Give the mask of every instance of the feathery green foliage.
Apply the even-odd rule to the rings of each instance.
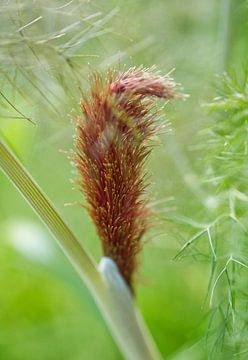
[[[248,319],[247,313],[248,305],[247,279],[248,273],[248,195],[247,191],[248,161],[247,143],[248,139],[248,80],[246,72],[241,80],[235,76],[225,73],[216,84],[217,94],[209,103],[205,104],[211,114],[207,125],[200,132],[198,140],[200,144],[197,149],[201,148],[201,170],[204,183],[211,195],[212,203],[212,210],[210,214],[202,214],[206,218],[211,218],[210,222],[205,225],[184,245],[177,256],[181,256],[187,248],[197,257],[208,254],[205,258],[210,265],[210,272],[209,285],[206,300],[206,306],[210,309],[209,325],[206,335],[206,344],[210,359],[228,359],[234,356],[238,359],[245,359],[247,355]],[[208,242],[208,249],[201,253],[202,249],[200,242]]]
[[[7,30],[0,32],[0,42],[1,52],[0,56],[1,64],[0,68],[2,83],[2,89],[0,95],[1,104],[6,110],[1,114],[1,118],[11,118],[15,117],[32,118],[39,122],[44,120],[43,115],[52,117],[54,121],[65,121],[71,109],[77,105],[81,87],[85,80],[85,70],[88,66],[88,61],[98,55],[91,53],[89,42],[102,36],[110,31],[108,24],[115,12],[103,14],[99,11],[93,11],[90,5],[85,1],[69,1],[63,4],[59,1],[54,1],[50,4],[41,0],[33,2],[15,0],[0,4],[0,12],[1,28]],[[21,104],[16,111],[11,111],[16,103]]]
[[[214,355],[217,349],[222,351],[224,357],[231,354],[239,359],[244,359],[247,354],[247,320],[248,298],[247,285],[248,265],[247,247],[248,231],[247,221],[248,213],[248,196],[247,189],[248,167],[248,79],[246,72],[240,80],[235,74],[229,75],[225,73],[221,79],[216,97],[207,105],[213,117],[206,136],[205,151],[208,160],[206,166],[206,179],[214,187],[218,204],[218,212],[223,221],[216,223],[214,238],[216,253],[216,257],[213,261],[213,271],[210,286],[210,306],[214,309],[212,317],[213,323],[212,327],[217,326],[216,338],[212,350]]]

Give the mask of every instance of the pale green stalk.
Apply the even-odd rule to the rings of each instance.
[[[230,43],[231,31],[230,27],[231,17],[232,0],[221,0],[220,6],[219,27],[219,49],[221,49],[221,53],[219,66],[219,70],[221,71],[225,71],[227,66],[230,49]]]
[[[0,167],[48,228],[65,254],[88,287],[91,293],[99,307],[125,359],[130,360],[153,360],[162,359],[144,323],[135,306],[132,298],[114,263],[110,260],[105,259],[101,262],[99,271],[93,259],[89,256],[75,236],[62,219],[50,201],[20,162],[6,145],[0,140]]]

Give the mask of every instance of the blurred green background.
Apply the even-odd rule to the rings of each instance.
[[[98,238],[85,210],[80,207],[82,196],[71,183],[77,176],[65,152],[73,149],[73,119],[80,114],[79,104],[81,91],[88,90],[88,75],[93,68],[104,72],[110,65],[122,69],[142,64],[146,66],[156,65],[163,75],[175,67],[173,75],[190,97],[185,101],[175,101],[164,108],[162,121],[169,121],[171,130],[161,135],[147,166],[151,181],[150,189],[152,201],[163,201],[155,206],[158,220],[156,226],[146,237],[136,281],[137,302],[164,357],[174,359],[206,359],[208,351],[201,344],[208,327],[208,308],[205,304],[210,268],[206,259],[208,255],[207,245],[202,244],[206,255],[196,262],[193,256],[181,261],[172,260],[180,248],[196,231],[188,219],[200,222],[208,221],[215,210],[215,198],[201,180],[200,175],[204,163],[198,164],[199,153],[193,150],[198,132],[207,118],[201,104],[214,94],[212,84],[215,74],[223,71],[227,64],[244,65],[247,43],[247,32],[243,31],[245,1],[193,0],[111,0],[29,1],[0,1],[0,73],[1,91],[0,130],[5,139],[51,199],[87,249],[99,261],[101,254]],[[122,359],[97,308],[88,291],[37,217],[2,173],[0,175],[0,359],[7,360]],[[37,122],[37,127],[22,118],[23,114]],[[181,216],[181,223],[172,219]]]

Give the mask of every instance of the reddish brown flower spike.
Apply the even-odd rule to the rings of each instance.
[[[146,141],[159,129],[155,124],[157,113],[152,106],[156,97],[168,99],[175,97],[174,84],[169,76],[161,77],[152,70],[141,68],[133,68],[126,72],[118,75],[110,73],[105,84],[99,75],[94,75],[89,98],[84,98],[81,104],[83,117],[78,120],[76,142],[77,152],[75,158],[75,163],[80,175],[80,183],[85,194],[89,213],[95,225],[102,243],[104,255],[114,260],[127,284],[132,290],[132,277],[137,264],[137,255],[141,247],[141,238],[148,228],[148,219],[150,215],[144,195],[145,190],[147,185],[144,178],[144,163],[150,151]]]

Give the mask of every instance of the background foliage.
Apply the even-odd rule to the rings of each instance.
[[[164,74],[176,66],[174,76],[191,98],[184,102],[175,102],[166,107],[167,113],[161,121],[169,120],[172,131],[161,135],[160,142],[153,153],[148,166],[151,176],[151,196],[158,215],[157,227],[149,234],[140,259],[140,269],[137,275],[137,302],[164,356],[173,359],[232,359],[245,359],[247,355],[247,212],[247,77],[246,73],[247,43],[247,14],[245,1],[168,1],[160,0],[76,1],[30,1],[2,1],[0,7],[0,82],[0,131],[59,209],[61,213],[90,252],[99,260],[102,252],[95,231],[85,211],[78,205],[83,201],[80,193],[72,190],[70,179],[75,179],[76,175],[65,153],[73,147],[73,118],[80,115],[79,102],[82,90],[88,89],[88,75],[91,69],[106,70],[111,64],[121,69],[142,64],[149,66],[155,64]],[[0,324],[0,358],[8,360],[101,358],[116,359],[121,358],[93,301],[73,270],[31,210],[4,176],[0,172]],[[232,70],[214,84],[215,74],[221,74],[226,69]],[[191,239],[192,243],[173,261],[182,246]]]

